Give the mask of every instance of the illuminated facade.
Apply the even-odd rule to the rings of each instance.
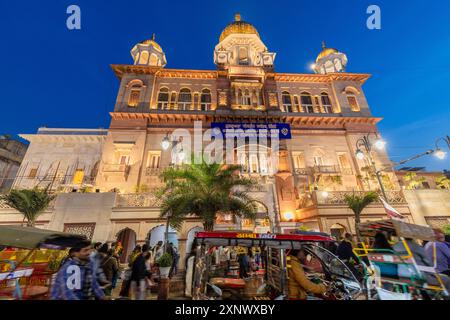
[[[103,198],[101,232],[95,229],[93,238],[112,241],[126,233],[139,242],[149,240],[154,242],[151,231],[162,227],[164,220],[159,218],[158,203],[151,192],[160,185],[159,174],[173,163],[173,152],[162,150],[161,141],[175,130],[181,128],[193,133],[195,121],[201,121],[203,130],[211,128],[211,123],[270,124],[289,124],[292,138],[280,140],[278,168],[272,168],[266,158],[248,154],[245,148],[235,150],[236,163],[243,165],[242,173],[258,180],[261,189],[253,191],[251,195],[261,203],[257,221],[236,221],[224,215],[217,222],[217,229],[247,229],[261,232],[274,231],[288,232],[302,227],[329,232],[338,235],[346,231],[354,233],[354,218],[344,201],[345,194],[379,189],[368,161],[355,157],[357,140],[369,133],[378,133],[376,125],[382,119],[372,115],[362,87],[371,75],[346,72],[347,56],[336,49],[328,48],[323,44],[311,74],[277,73],[274,66],[277,56],[266,47],[255,27],[236,14],[235,20],[224,29],[213,52],[216,70],[190,70],[165,68],[167,61],[163,50],[154,38],[137,44],[131,51],[133,65],[112,65],[120,85],[108,133],[91,141],[102,150],[90,155],[89,176],[96,175],[88,185],[100,194],[84,195],[90,197],[112,194],[111,199]],[[62,222],[54,223],[59,210],[65,211],[64,229],[78,224],[80,228],[98,223],[94,215],[66,214],[70,211],[83,210],[79,203],[72,204],[79,209],[61,209],[70,202],[65,194],[64,199],[59,202],[47,226],[62,229]],[[390,203],[411,220],[410,212],[394,172],[389,169],[384,171],[383,181]],[[184,250],[196,230],[201,227],[201,221],[189,218],[178,236],[179,247]],[[363,220],[373,220],[385,217],[383,207],[378,203],[366,209]],[[384,150],[377,150],[373,156],[378,167],[389,167],[390,161]],[[73,191],[85,186],[83,182],[78,186],[68,184]],[[56,162],[55,151],[48,154]],[[17,181],[16,187],[29,186]]]

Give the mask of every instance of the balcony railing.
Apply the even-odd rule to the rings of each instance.
[[[157,168],[147,167],[145,171],[145,175],[148,176],[158,176],[167,168]]]
[[[295,168],[294,170],[294,174],[298,176],[306,176],[310,174],[310,172],[309,168]]]
[[[103,168],[103,172],[121,172],[126,173],[128,172],[130,167],[129,165],[121,164],[105,164]]]
[[[333,165],[323,165],[319,166],[314,166],[313,169],[314,173],[331,174],[337,174],[341,173],[341,169],[339,166]]]
[[[140,208],[149,207],[156,207],[160,206],[160,200],[156,197],[154,193],[149,192],[149,193],[124,194],[117,194],[115,206],[120,208],[121,207],[136,207]]]
[[[320,191],[316,191],[313,195],[315,202],[319,205],[346,205],[345,197],[348,195],[364,196],[368,192],[360,191],[339,191],[327,192],[325,193]],[[386,191],[386,195],[390,204],[406,204],[407,202],[402,192],[403,191]],[[381,203],[380,198],[375,201],[377,203]]]

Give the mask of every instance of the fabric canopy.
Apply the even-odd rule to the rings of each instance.
[[[0,226],[0,245],[5,246],[26,249],[31,249],[43,247],[49,247],[53,246],[61,248],[73,247],[82,242],[87,240],[86,236],[65,233],[31,227],[11,226]]]

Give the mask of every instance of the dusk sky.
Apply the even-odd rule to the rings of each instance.
[[[109,112],[113,110],[119,83],[109,64],[132,64],[130,50],[135,44],[156,34],[156,39],[165,51],[168,62],[167,68],[214,69],[213,51],[221,32],[233,19],[234,13],[240,12],[243,19],[255,25],[269,50],[278,54],[275,65],[277,72],[310,73],[309,67],[321,50],[321,43],[324,39],[329,47],[334,47],[347,54],[349,61],[347,72],[369,73],[374,76],[363,86],[373,115],[384,119],[378,127],[388,143],[389,155],[393,161],[399,161],[434,147],[435,140],[450,133],[450,100],[448,96],[450,85],[450,1],[443,0],[387,1],[344,0],[340,1],[322,0],[271,1],[261,0],[184,1],[116,0],[59,0],[55,1],[0,1],[0,15],[2,76],[0,82],[1,107],[0,134],[35,133],[39,127],[94,128],[109,126]],[[82,30],[71,31],[66,28],[66,8],[72,4],[80,5],[82,15]],[[372,4],[380,5],[382,12],[382,30],[368,30],[366,8]],[[450,169],[450,157],[443,161],[429,157],[412,163],[408,166],[425,166],[430,170]]]

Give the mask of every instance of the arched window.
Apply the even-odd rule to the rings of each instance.
[[[148,63],[149,58],[149,54],[148,51],[142,51],[140,55],[139,64],[143,65],[147,65]]]
[[[321,94],[321,100],[324,112],[327,113],[333,113],[333,109],[330,98],[328,94],[324,92],[324,93]]]
[[[250,106],[251,104],[251,95],[248,89],[247,89],[245,90],[244,91],[242,97],[242,105],[246,106]]]
[[[349,104],[351,111],[356,112],[360,112],[360,107],[358,103],[357,96],[352,92],[347,92],[347,100]]]
[[[137,107],[140,101],[140,99],[142,88],[142,82],[139,80],[133,80],[129,85],[128,105],[130,107]]]
[[[158,95],[158,109],[163,110],[168,109],[169,107],[169,90],[166,88],[161,88]]]
[[[211,109],[211,103],[212,99],[210,90],[208,89],[203,89],[201,95],[201,110],[203,111],[207,111]]]
[[[313,104],[312,97],[309,93],[305,92],[304,91],[301,95],[301,102],[303,109],[305,113],[314,113],[314,108]]]
[[[288,112],[291,113],[292,111],[292,101],[291,96],[288,91],[284,91],[283,93],[282,91],[282,108],[284,112]]]
[[[152,53],[150,56],[150,61],[149,65],[153,66],[157,66],[158,64],[158,58],[156,54]]]
[[[190,90],[186,88],[180,90],[178,102],[178,109],[181,110],[189,110],[191,106],[192,102],[192,95]]]

